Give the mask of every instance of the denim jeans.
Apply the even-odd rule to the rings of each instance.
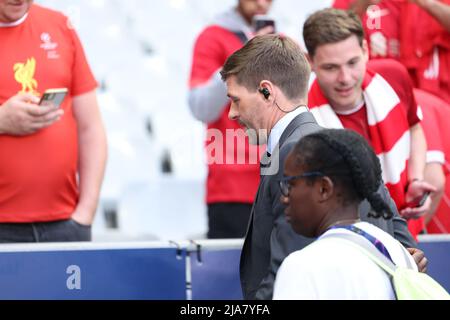
[[[82,225],[71,219],[65,220],[51,222],[29,223],[0,223],[0,243],[17,243],[40,242],[64,242],[91,241],[91,226]]]

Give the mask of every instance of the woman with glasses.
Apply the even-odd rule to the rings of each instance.
[[[313,244],[288,256],[283,262],[277,274],[274,291],[274,299],[395,299],[395,295],[388,275],[360,249],[348,243],[334,239],[345,234],[364,238],[397,265],[417,267],[412,257],[402,245],[390,235],[374,225],[359,220],[358,205],[362,200],[367,199],[374,210],[371,214],[375,218],[392,219],[392,212],[377,192],[382,181],[380,161],[363,137],[349,130],[333,129],[318,132],[307,136],[300,140],[288,156],[285,165],[285,177],[280,180],[281,201],[286,207],[286,217],[297,234],[312,238],[319,238]]]

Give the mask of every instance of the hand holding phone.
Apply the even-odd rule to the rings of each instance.
[[[266,27],[271,26],[273,29],[272,33],[274,33],[276,32],[275,25],[275,21],[271,18],[265,15],[255,15],[253,19],[253,27],[255,32],[257,32]]]
[[[425,204],[425,202],[429,196],[430,194],[430,192],[425,192],[422,196],[422,197],[417,198],[411,201],[406,203],[406,207],[412,208],[416,208],[421,207]]]
[[[53,105],[58,108],[60,107],[68,92],[68,88],[59,88],[57,89],[50,89],[45,91],[39,103],[39,105],[44,106]]]
[[[9,121],[5,121],[4,126],[2,123],[2,133],[5,134],[15,136],[27,136],[52,125],[62,117],[64,113],[63,109],[57,109],[53,107],[45,107],[38,105],[38,103],[45,104],[47,100],[53,97],[46,95],[40,99],[32,93],[21,93],[12,97],[1,105],[2,112]]]

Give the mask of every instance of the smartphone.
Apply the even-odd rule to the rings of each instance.
[[[423,206],[428,197],[429,197],[430,193],[431,192],[427,192],[421,197],[417,198],[410,202],[406,203],[406,207],[415,208]]]
[[[60,107],[68,92],[68,88],[59,88],[55,89],[49,89],[45,91],[39,103],[39,105],[45,106],[49,105],[53,105],[59,108]]]
[[[253,27],[255,31],[256,32],[264,28],[264,27],[271,26],[273,27],[273,33],[275,33],[275,21],[269,17],[265,15],[255,15],[253,19]]]

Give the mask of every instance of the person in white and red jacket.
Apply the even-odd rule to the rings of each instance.
[[[412,85],[405,67],[394,60],[386,60],[381,63],[377,60],[367,63],[368,57],[367,43],[364,39],[364,32],[359,18],[351,12],[329,8],[316,12],[305,22],[303,35],[313,69],[316,75],[316,80],[310,89],[308,103],[319,124],[327,128],[349,128],[359,133],[367,139],[381,160],[383,171],[383,179],[401,215],[409,220],[408,225],[412,234],[416,236],[423,228],[422,216],[430,209],[431,199],[420,205],[418,200],[427,192],[437,191],[432,185],[424,181],[424,173],[427,147],[425,137],[420,122],[419,113],[412,89]]]
[[[252,205],[259,181],[259,148],[250,144],[240,124],[229,120],[227,116],[230,104],[226,92],[226,86],[221,80],[219,72],[226,59],[233,53],[240,48],[255,34],[252,25],[252,20],[255,15],[267,14],[273,0],[239,0],[237,6],[215,18],[214,23],[203,30],[197,38],[194,49],[192,67],[190,78],[189,106],[194,117],[208,126],[208,132],[206,142],[208,169],[206,192],[206,200],[208,207],[208,238],[242,238],[245,234]],[[261,34],[273,32],[272,27],[266,27],[257,33]]]
[[[450,15],[450,0],[410,0],[406,1],[384,0],[335,0],[333,7],[341,9],[352,9],[361,16],[371,60],[393,59],[397,60],[406,66],[415,88],[415,97],[423,112],[422,126],[426,137],[428,147],[425,174],[425,180],[438,189],[431,195],[432,205],[426,216],[427,221],[433,216],[437,208],[445,208],[446,196],[441,200],[445,187],[445,175],[443,171],[445,150],[440,146],[439,137],[444,135],[445,125],[442,129],[437,124],[436,113],[446,112],[445,107],[441,110],[435,110],[438,106],[447,105],[450,93],[449,85],[450,73],[449,65],[450,61],[450,27],[447,22]],[[448,99],[446,103],[440,99]]]

